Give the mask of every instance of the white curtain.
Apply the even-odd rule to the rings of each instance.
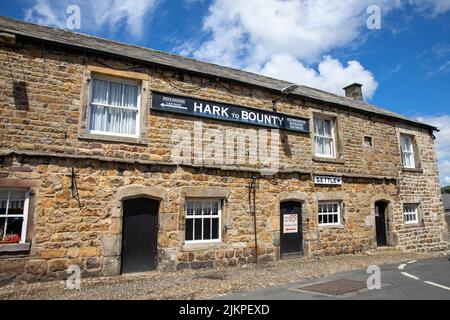
[[[89,129],[93,131],[129,135],[136,135],[136,125],[138,110],[138,103],[139,87],[135,85],[102,80],[98,79],[92,79],[92,92],[89,123]]]
[[[412,167],[414,166],[413,153],[412,138],[409,136],[401,136],[401,143],[403,158],[404,166],[407,167]]]
[[[332,125],[331,120],[323,119],[314,119],[315,135],[315,146],[316,154],[330,156],[332,156],[334,151],[333,148],[333,142]]]

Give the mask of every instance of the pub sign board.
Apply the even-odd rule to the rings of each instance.
[[[208,118],[218,120],[235,122],[272,128],[276,129],[294,131],[304,133],[309,133],[309,120],[306,118],[294,117],[289,115],[261,110],[253,108],[244,107],[216,102],[207,101],[194,98],[178,96],[153,92],[152,97],[152,110],[181,114],[198,117]]]

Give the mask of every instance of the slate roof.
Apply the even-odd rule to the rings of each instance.
[[[446,212],[450,212],[450,194],[443,194],[444,207]]]
[[[7,17],[0,16],[0,32],[4,32],[49,43],[58,44],[87,51],[131,59],[138,62],[156,65],[220,79],[248,84],[280,92],[284,88],[294,84],[288,82],[240,70],[204,62],[181,56],[142,47],[130,45],[97,37],[82,34],[66,30],[51,28],[24,22]],[[314,100],[361,111],[365,113],[373,114],[417,125],[426,129],[438,131],[436,127],[366,103],[301,85],[292,94]]]

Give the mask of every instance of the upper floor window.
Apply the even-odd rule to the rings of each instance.
[[[123,136],[136,137],[139,135],[139,120],[140,98],[140,85],[135,82],[122,79],[95,75],[91,80],[88,123],[89,132],[94,133]]]
[[[335,146],[334,121],[332,118],[324,117],[314,117],[314,134],[315,152],[315,156],[322,157],[335,158]]]
[[[414,168],[416,167],[414,150],[414,140],[413,136],[404,134],[401,134],[400,137],[401,148],[403,165],[406,168]]]
[[[186,242],[219,242],[221,239],[221,200],[190,200],[186,202],[185,227],[185,238]]]
[[[24,190],[0,189],[0,241],[3,243],[25,243],[26,239],[27,225],[28,214],[29,192]]]

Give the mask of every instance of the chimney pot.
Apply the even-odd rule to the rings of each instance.
[[[346,97],[351,98],[358,101],[363,101],[362,86],[362,84],[356,83],[351,84],[351,85],[344,87]]]

